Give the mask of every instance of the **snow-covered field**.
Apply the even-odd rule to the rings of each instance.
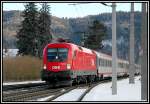
[[[7,49],[7,51],[6,53],[4,48],[3,50],[3,57],[9,56],[10,57],[15,57],[17,55],[18,51],[18,49]]]

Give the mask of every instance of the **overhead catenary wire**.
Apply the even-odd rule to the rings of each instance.
[[[87,15],[86,17],[85,13],[86,14],[84,11],[84,10],[81,5],[78,4],[84,4],[82,3],[73,3],[75,4],[70,4],[68,5],[73,5],[77,14],[77,18],[80,17],[78,18],[82,17],[80,18],[84,17],[88,19],[87,20],[85,23],[87,22],[87,26],[89,26],[90,25],[92,20],[91,21],[91,16]],[[107,4],[103,2],[99,4],[101,4],[107,6],[112,6]],[[83,33],[83,38],[85,38],[85,32],[83,31],[79,33]],[[87,4],[86,2],[85,4]],[[80,14],[81,12],[81,16]],[[91,3],[90,2],[90,4],[91,4]],[[78,5],[78,6],[77,7],[77,5]],[[79,18],[79,20],[80,20],[80,19]]]
[[[80,12],[83,12],[80,14],[84,15],[80,17],[86,17],[84,9],[82,8],[81,7],[79,4],[80,4],[79,2],[78,4],[71,4],[69,5],[74,5],[76,9],[77,10],[77,9],[76,5],[79,5],[79,7],[80,7]],[[88,15],[87,14],[88,25],[90,23],[90,19]],[[83,4],[82,2],[81,4]],[[87,4],[86,2],[85,4]],[[77,12],[78,12],[79,11],[77,11]]]

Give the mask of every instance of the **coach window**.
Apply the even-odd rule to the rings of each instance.
[[[123,68],[125,68],[125,64],[123,64]]]
[[[104,60],[104,66],[106,66],[106,60]]]
[[[120,68],[122,68],[122,63],[120,63]]]
[[[119,63],[120,69],[121,67],[121,63]]]
[[[101,64],[101,59],[99,57],[99,67]]]
[[[120,68],[122,68],[122,63],[120,63]]]
[[[124,68],[124,62],[122,65],[122,68]]]
[[[103,58],[101,61],[101,66],[104,66],[103,62]]]
[[[103,60],[103,66],[105,66],[105,60]]]
[[[129,69],[129,64],[127,64],[127,69]]]
[[[121,62],[121,68],[123,68],[123,64]]]
[[[110,61],[110,66],[112,66],[112,61]]]
[[[126,64],[126,68],[128,69],[128,64]]]
[[[109,61],[107,59],[107,68],[109,65]]]
[[[102,66],[104,66],[104,60],[102,60]]]
[[[107,64],[107,60],[104,60],[104,65],[106,68]]]

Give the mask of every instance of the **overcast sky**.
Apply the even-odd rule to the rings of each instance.
[[[72,18],[77,17],[81,17],[89,15],[94,15],[102,13],[111,13],[112,10],[111,7],[108,7],[103,5],[99,3],[87,3],[76,5],[69,5],[72,4],[78,4],[76,3],[69,3],[65,2],[67,3],[48,3],[51,7],[51,13],[53,16],[62,17],[69,17],[67,18],[74,17]],[[12,3],[8,2],[4,3],[3,1],[3,10],[24,10],[24,7],[25,3]],[[130,7],[131,3],[117,3],[117,5],[116,10],[119,11],[130,11]],[[134,3],[134,7],[135,11],[141,11],[141,4],[139,1],[138,3]],[[40,10],[41,4],[42,3],[37,3],[38,10],[39,8]],[[111,3],[106,3],[109,5],[111,5]]]

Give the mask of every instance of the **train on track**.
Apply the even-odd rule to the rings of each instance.
[[[89,82],[102,79],[106,77],[111,77],[112,73],[112,57],[109,55],[104,54],[100,52],[96,52],[96,51],[79,46],[71,43],[63,42],[61,43],[53,43],[46,45],[46,46],[43,51],[43,68],[41,72],[41,79],[51,84],[59,84],[61,83],[66,84],[79,83],[83,81]],[[128,75],[129,63],[128,61],[124,60],[118,59],[117,77],[118,76]],[[135,75],[137,73],[140,73],[140,66],[136,64],[135,67],[136,71]]]

